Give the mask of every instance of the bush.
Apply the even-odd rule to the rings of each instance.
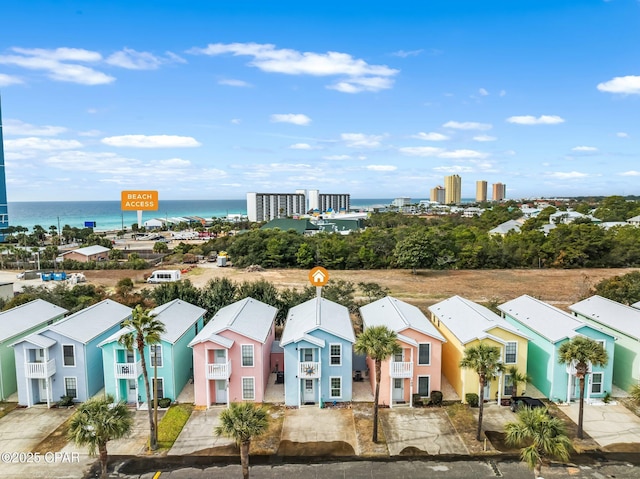
[[[443,399],[443,395],[441,391],[432,391],[431,394],[431,404],[435,406],[441,406],[442,404]]]
[[[60,407],[66,407],[73,406],[74,404],[73,397],[69,396],[61,396],[61,397],[60,401],[56,404]]]
[[[172,401],[170,398],[162,398],[158,399],[158,407],[162,408],[166,408],[169,407]]]
[[[479,398],[478,394],[474,393],[469,393],[465,394],[465,400],[469,405],[471,407],[478,407],[479,403]]]

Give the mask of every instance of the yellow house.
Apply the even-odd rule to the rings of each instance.
[[[460,369],[459,364],[466,348],[476,346],[481,343],[497,347],[501,350],[502,360],[505,369],[515,365],[523,375],[527,370],[528,337],[521,331],[501,317],[485,307],[458,296],[454,296],[427,308],[430,312],[430,319],[446,339],[442,349],[442,372],[464,402],[466,393],[479,394],[479,379],[477,373],[469,369]],[[505,396],[517,395],[517,391],[513,391],[513,383],[509,374],[501,373],[486,384],[484,394],[486,400],[499,400]],[[518,388],[524,388],[525,384],[519,383]]]

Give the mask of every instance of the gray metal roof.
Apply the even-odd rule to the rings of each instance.
[[[528,338],[524,333],[510,324],[503,318],[485,307],[457,295],[431,306],[428,308],[458,339],[463,345],[477,339],[481,340],[490,337],[500,342],[505,341],[487,332],[494,328],[499,328],[525,338]]]
[[[219,333],[228,330],[232,331],[257,341],[265,343],[278,311],[275,307],[266,304],[250,297],[247,297],[223,308],[219,310],[196,337],[191,341],[190,346],[194,345],[200,342],[211,340],[222,345]],[[225,338],[227,342],[231,340]]]
[[[446,340],[437,329],[417,307],[390,296],[381,299],[361,307],[360,310],[363,321],[365,327],[384,325],[398,334],[407,329],[413,329],[432,337],[444,341]]]
[[[68,310],[55,305],[41,299],[37,299],[30,302],[0,313],[0,342],[3,342],[25,331],[40,325],[46,325],[47,322],[59,316],[66,314]]]
[[[85,344],[112,327],[120,323],[126,319],[131,315],[132,309],[110,299],[106,299],[96,304],[79,311],[56,323],[48,327],[47,329],[55,332]]]
[[[632,304],[631,306],[635,308],[640,309],[640,301],[637,302]]]
[[[502,312],[525,325],[553,343],[566,339],[570,339],[578,335],[577,329],[586,324],[567,313],[549,304],[527,295],[524,295],[498,306]]]
[[[319,329],[351,342],[355,342],[355,337],[349,313],[346,307],[322,298],[317,297],[294,307],[289,310],[283,333],[281,338],[280,345],[284,346],[292,342],[298,342],[303,339],[308,340],[310,336],[306,334]]]
[[[205,309],[199,307],[179,299],[174,300],[159,306],[154,309],[149,313],[164,324],[166,330],[162,337],[163,340],[173,344],[191,327],[206,313]]]
[[[627,306],[600,296],[595,295],[570,306],[570,310],[592,320],[602,324],[622,333],[640,340],[640,310],[635,307]]]
[[[73,252],[87,256],[89,256],[105,252],[110,251],[110,249],[99,245],[94,245],[92,246],[86,247],[73,250],[72,252]]]
[[[24,342],[27,342],[36,346],[46,349],[56,344],[56,341],[41,334],[37,333],[33,333],[12,344],[11,346],[15,346],[16,344],[20,344]]]
[[[516,219],[514,220],[509,220],[497,226],[489,231],[489,234],[500,234],[505,235],[511,231],[520,232],[523,221]]]

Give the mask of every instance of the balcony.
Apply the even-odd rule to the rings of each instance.
[[[30,378],[45,379],[50,377],[56,373],[56,368],[55,359],[51,359],[47,362],[31,362],[25,363],[25,377]]]
[[[300,379],[312,379],[321,377],[321,368],[319,362],[310,362],[299,362],[299,373],[298,375]]]
[[[231,361],[227,361],[226,363],[207,363],[206,367],[206,378],[210,380],[225,380],[229,378],[231,374]]]
[[[142,375],[142,367],[140,359],[137,363],[116,363],[116,370],[115,375],[116,379],[135,379]]]
[[[413,362],[401,362],[392,361],[390,364],[390,378],[409,378],[413,377]]]

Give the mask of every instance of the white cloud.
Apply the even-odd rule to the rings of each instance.
[[[393,171],[397,170],[397,166],[389,165],[368,165],[367,164],[366,169],[373,171]]]
[[[417,134],[412,136],[412,138],[421,139],[421,140],[430,141],[442,141],[450,139],[450,137],[440,133],[434,132],[424,133],[426,132],[420,132]]]
[[[63,47],[55,49],[41,49],[37,48],[31,49],[16,47],[10,49],[17,53],[27,56],[46,58],[57,61],[97,62],[102,60],[102,56],[99,52],[91,51],[85,49],[69,48]]]
[[[400,50],[392,53],[392,55],[397,56],[403,58],[407,58],[407,57],[420,55],[424,50],[422,49],[417,49],[415,50],[406,51],[404,50]]]
[[[20,120],[6,119],[3,125],[4,133],[8,135],[23,136],[55,136],[68,130],[66,128],[46,125],[47,126],[36,126],[23,122]]]
[[[620,94],[640,94],[640,76],[628,75],[630,76],[617,77],[605,82],[603,82],[597,85],[597,89],[601,91]]]
[[[492,128],[491,124],[475,122],[465,122],[449,121],[442,126],[448,128],[466,130],[478,130],[483,131],[488,130]]]
[[[102,143],[110,146],[121,147],[146,148],[167,148],[190,147],[202,146],[198,141],[191,137],[168,135],[123,135],[119,136],[108,137],[101,139]]]
[[[133,174],[141,163],[139,160],[122,157],[114,153],[106,152],[101,153],[80,151],[64,151],[51,156],[44,160],[45,164],[58,169],[70,171],[88,171],[100,173],[119,174]]]
[[[445,151],[443,148],[433,147],[403,147],[398,149],[399,151],[410,156],[429,157],[435,157]]]
[[[345,78],[328,87],[342,92],[353,93],[364,91],[377,91],[393,87],[391,78],[400,72],[385,65],[371,65],[361,59],[357,59],[346,53],[334,52],[321,53],[309,52],[301,52],[290,49],[277,49],[274,44],[236,43],[227,44],[217,43],[210,44],[205,48],[193,48],[188,52],[194,54],[214,55],[230,54],[237,56],[249,56],[253,58],[249,65],[258,68],[265,72],[295,75],[330,76],[341,76]]]
[[[191,166],[191,161],[179,158],[171,158],[173,159],[159,160],[154,163],[160,166],[164,167],[179,168],[185,168]]]
[[[628,138],[629,136],[629,134],[625,132],[617,132],[616,135],[617,137],[622,138]]]
[[[621,173],[620,172],[620,176],[640,176],[640,171],[631,170]]]
[[[474,171],[472,167],[467,166],[455,165],[449,165],[451,166],[446,166],[434,167],[434,171],[445,173],[470,173]]]
[[[502,97],[506,96],[506,94],[507,94],[505,90],[501,90],[499,93],[499,96]]]
[[[507,118],[507,122],[515,124],[527,125],[550,124],[557,124],[565,122],[565,120],[559,116],[555,115],[542,115],[536,118],[535,116],[527,115],[521,116],[514,116]]]
[[[451,150],[447,150],[442,148],[432,147],[404,147],[398,149],[402,153],[410,156],[427,157],[433,157],[451,159],[482,159],[488,157],[488,154],[474,150],[465,149]]]
[[[331,161],[335,161],[348,160],[353,158],[349,155],[327,155],[329,156],[324,156],[323,159]]]
[[[128,48],[123,48],[122,50],[114,53],[106,59],[106,63],[122,68],[134,70],[154,70],[160,67],[162,64],[167,62],[167,60],[156,56],[149,52],[141,52]]]
[[[33,150],[46,151],[60,150],[81,148],[84,145],[76,140],[42,139],[44,138],[30,137],[11,140],[5,140],[4,144],[7,151]]]
[[[93,137],[100,136],[103,134],[100,130],[94,129],[85,131],[81,132],[78,132],[79,137],[80,136],[89,137]]]
[[[227,86],[240,87],[250,87],[254,86],[247,82],[242,80],[232,79],[222,79],[218,81],[218,84]]]
[[[6,74],[4,74],[0,73],[0,87],[11,86],[9,85],[18,84],[22,84],[23,82],[20,78]]]
[[[479,89],[479,94],[482,96],[488,96],[489,94],[489,93],[486,89],[482,88]]]
[[[548,176],[558,179],[580,179],[585,178],[591,176],[588,174],[575,171],[571,171],[573,172],[552,172],[548,173]]]
[[[381,146],[381,140],[385,137],[382,135],[368,135],[360,133],[341,133],[341,139],[346,142],[348,147],[357,148],[375,148]]]
[[[293,144],[288,147],[289,149],[300,150],[312,150],[315,148],[310,145],[306,143],[295,143],[297,144]]]
[[[597,147],[585,146],[577,146],[572,148],[572,151],[585,152],[591,152],[598,151],[598,149]]]
[[[237,125],[241,123],[242,121],[241,119],[235,118],[230,120],[231,123]]]
[[[305,126],[311,123],[312,120],[307,116],[303,114],[272,114],[269,121],[276,123],[289,123],[302,126]]]
[[[441,153],[437,155],[439,158],[460,159],[468,158],[469,159],[473,158],[477,159],[482,158],[486,158],[489,154],[473,150],[465,149],[457,149],[459,150],[446,151]]]
[[[473,137],[473,140],[481,142],[487,142],[496,141],[497,139],[496,137],[488,135],[478,135]]]

